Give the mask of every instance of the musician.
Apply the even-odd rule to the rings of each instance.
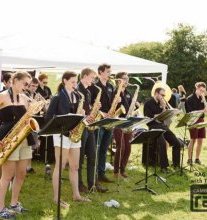
[[[180,109],[185,113],[186,111],[185,106],[186,96],[186,92],[183,86],[184,85],[179,85],[178,88],[180,100],[180,103],[178,107]]]
[[[19,201],[19,194],[25,178],[26,174],[26,169],[28,162],[28,160],[32,158],[32,151],[30,146],[34,143],[33,139],[31,135],[27,136],[23,141],[10,156],[6,162],[2,166],[2,175],[0,181],[0,219],[6,219],[11,218],[16,213],[22,213],[26,210]],[[0,93],[0,119],[2,123],[0,127],[0,140],[2,140],[6,135],[25,113],[28,106],[28,98],[22,93],[25,88],[31,81],[31,77],[29,73],[20,71],[13,74],[12,80],[12,85],[9,89],[4,91],[5,92]],[[12,194],[9,209],[5,208],[5,197],[8,186],[13,177]],[[1,143],[0,147],[4,147]]]
[[[99,78],[96,84],[96,85],[102,89],[101,99],[101,106],[100,110],[104,113],[104,117],[109,117],[108,112],[111,106],[113,100],[114,94],[114,89],[112,85],[107,81],[109,81],[109,77],[111,73],[111,66],[107,64],[103,64],[98,67],[98,78]],[[112,136],[112,131],[108,130],[104,128],[100,128],[99,132],[98,131],[96,134],[96,139],[98,134],[99,133],[99,142],[98,163],[98,180],[101,182],[112,182],[105,174],[105,167],[107,152]],[[98,93],[98,89],[94,86],[90,86],[89,89],[91,93],[92,103],[94,103],[94,101]]]
[[[119,173],[122,177],[126,178],[128,177],[125,171],[126,166],[131,152],[131,146],[130,142],[129,142],[132,136],[132,132],[126,133],[125,133],[120,129],[116,128],[115,130],[114,128],[114,136],[116,143],[116,150],[114,162],[114,177],[118,177]],[[124,85],[120,97],[121,95],[121,101],[117,107],[118,109],[122,104],[126,110],[126,114],[123,114],[119,116],[122,117],[126,117],[128,111],[131,104],[132,98],[131,94],[126,89],[128,84],[129,78],[127,73],[125,72],[120,72],[116,74],[116,79],[120,79],[124,80]]]
[[[53,140],[52,136],[48,136],[44,137],[45,136],[40,136],[40,152],[39,150],[40,156],[40,160],[45,163],[53,163],[55,160],[54,151],[54,147]],[[46,100],[48,100],[48,105],[49,103],[49,101],[52,97],[52,93],[50,89],[47,85],[48,85],[48,75],[44,73],[40,73],[38,77],[39,83],[39,85],[36,91],[36,93],[38,93]],[[45,109],[49,108],[46,105],[43,111],[45,114]],[[46,160],[47,158],[47,162]]]
[[[52,98],[51,102],[48,109],[46,116],[46,122],[50,119],[55,115],[62,115],[70,113],[76,113],[80,99],[79,94],[75,93],[75,89],[77,86],[77,74],[73,72],[67,71],[62,75],[62,81],[58,88],[58,94]],[[82,197],[79,192],[78,183],[78,172],[79,166],[80,152],[81,142],[76,143],[72,142],[69,138],[69,132],[63,136],[62,162],[62,169],[64,169],[69,160],[69,174],[70,180],[72,187],[72,191],[73,195],[72,196],[74,201],[79,201],[86,202],[90,201],[89,199]],[[58,201],[59,167],[60,145],[60,134],[55,134],[57,135],[53,135],[55,150],[55,166],[53,174],[53,179],[54,203],[57,203]],[[67,202],[61,201],[61,206],[64,208],[68,208],[69,206]]]
[[[30,83],[24,93],[30,98],[33,99],[35,98],[37,87],[38,89],[39,82],[37,78],[33,77]],[[32,147],[33,153],[35,149],[39,148],[40,143],[38,139],[38,134],[36,132],[32,132],[32,133],[35,143]],[[32,162],[30,159],[27,167],[27,173],[35,173],[35,171],[32,166]]]
[[[38,79],[34,77],[33,76],[31,83],[29,84],[27,89],[25,93],[26,93],[26,96],[27,94],[30,98],[34,99],[36,94],[37,88],[38,90],[39,83]]]
[[[187,113],[190,112],[198,110],[202,110],[205,112],[207,112],[207,106],[205,105],[206,101],[205,102],[206,84],[203,82],[197,82],[195,85],[195,92],[189,96],[186,100],[185,106]],[[190,132],[190,142],[188,148],[188,159],[187,163],[190,164],[192,164],[192,157],[193,151],[192,153],[193,147],[196,143],[197,141],[196,150],[195,163],[200,164],[201,164],[200,158],[201,148],[203,143],[203,139],[206,138],[206,132],[205,128],[202,128],[198,129],[194,128],[189,130]],[[196,123],[204,122],[204,113],[198,120]]]
[[[52,97],[52,93],[49,87],[47,86],[48,82],[48,75],[44,73],[40,73],[42,74],[39,74],[38,78],[39,82],[39,85],[36,91],[36,92],[41,94],[41,96],[43,96],[46,100],[51,98]]]
[[[96,157],[95,150],[96,145],[94,131],[90,131],[89,129],[85,128],[85,129],[82,136],[81,143],[80,153],[79,174],[79,191],[82,192],[86,192],[92,188],[94,180],[95,158]],[[89,124],[94,122],[94,117],[91,113],[92,106],[91,101],[91,94],[89,90],[88,91],[88,87],[92,85],[92,82],[94,82],[96,76],[96,72],[90,68],[86,68],[81,71],[80,77],[80,81],[77,88],[84,96],[85,98],[84,105],[83,107],[85,111],[86,119]],[[82,173],[82,167],[84,160],[84,156],[86,155],[87,157],[87,178],[88,188],[83,184]],[[96,190],[99,192],[105,192],[108,190],[100,185],[100,184],[96,183]],[[100,107],[101,106],[99,102],[99,109]]]
[[[3,90],[1,92],[10,88],[12,83],[12,77],[11,73],[7,72],[9,73],[5,73],[3,76],[3,85],[4,83]]]
[[[158,147],[158,153],[160,158],[160,162],[161,170],[164,173],[168,173],[169,171],[167,168],[169,165],[168,161],[166,145],[166,141],[173,147],[172,150],[172,154],[173,166],[175,169],[179,168],[180,160],[180,152],[181,144],[172,131],[162,122],[158,122],[154,120],[153,121],[148,123],[149,130],[150,129],[161,129],[165,130],[165,133],[157,139]],[[154,97],[150,98],[144,105],[144,115],[148,117],[153,118],[167,109],[167,105],[164,99],[165,95],[165,91],[163,88],[159,87],[157,88],[156,88],[154,93]]]

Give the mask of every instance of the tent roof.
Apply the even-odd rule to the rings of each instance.
[[[65,37],[41,36],[41,35],[33,37],[26,36],[14,35],[0,40],[0,49],[2,50],[0,55],[2,67],[14,67],[19,66],[39,68],[49,67],[50,68],[58,68],[74,70],[79,70],[87,66],[92,68],[96,68],[102,63],[107,63],[111,64],[114,72],[119,71],[126,71],[132,73],[150,73],[159,72],[167,74],[167,65],[154,62],[132,56],[124,54],[101,47],[96,46],[88,44]]]

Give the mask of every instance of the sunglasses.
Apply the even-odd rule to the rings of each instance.
[[[45,85],[49,83],[46,81],[44,81],[43,84],[45,84]]]

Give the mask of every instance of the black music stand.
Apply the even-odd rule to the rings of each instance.
[[[88,126],[92,127],[94,126],[98,127],[96,145],[96,154],[95,159],[94,176],[93,185],[90,190],[90,192],[96,192],[96,185],[97,173],[97,169],[98,151],[100,143],[99,142],[99,138],[100,128],[102,127],[106,129],[112,129],[122,124],[127,122],[127,119],[121,118],[105,118],[103,119],[98,121],[88,125]]]
[[[58,115],[53,117],[38,133],[40,135],[45,135],[60,134],[61,139],[60,141],[60,145],[59,170],[59,180],[58,195],[57,214],[57,219],[59,220],[60,218],[60,205],[61,187],[61,182],[62,164],[62,153],[63,135],[74,128],[83,118],[83,116],[82,115],[72,114],[68,114],[64,115]]]
[[[153,118],[153,120],[155,120],[159,122],[163,122],[168,119],[170,119],[174,116],[180,113],[180,110],[176,109],[166,109],[166,110]]]
[[[146,165],[146,167],[145,178],[141,180],[136,183],[137,184],[145,180],[145,184],[144,187],[137,188],[132,191],[137,191],[144,190],[151,193],[155,195],[158,194],[155,191],[148,187],[148,178],[152,177],[150,176],[155,176],[167,186],[167,185],[163,180],[163,178],[159,176],[155,173],[151,175],[148,176],[148,161],[149,145],[151,140],[156,139],[165,132],[164,130],[160,129],[151,129],[153,130],[145,131],[141,132],[136,138],[131,141],[131,143],[135,143],[133,142],[140,143],[147,143],[146,147],[147,147]]]
[[[194,112],[187,113],[183,116],[176,126],[176,128],[184,127],[184,135],[183,140],[185,146],[186,143],[186,135],[187,128],[188,126],[192,126],[198,119],[203,113],[204,112],[198,111],[192,111]],[[187,177],[185,173],[183,172],[185,169],[186,171],[188,166],[183,167],[184,151],[184,147],[183,145],[181,159],[180,170],[180,174],[181,176],[184,175]],[[190,173],[194,168],[194,170],[198,170],[194,167],[193,168],[193,164],[190,164],[190,170],[189,168]],[[192,150],[191,157],[192,159],[193,147],[195,146],[192,146]]]

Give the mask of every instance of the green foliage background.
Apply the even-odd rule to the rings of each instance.
[[[205,33],[198,34],[193,26],[182,24],[178,24],[176,28],[171,30],[167,34],[169,38],[166,42],[140,42],[126,46],[121,48],[120,51],[124,53],[158,62],[168,64],[168,76],[167,83],[172,87],[176,87],[180,84],[184,85],[184,86],[189,93],[192,91],[195,82],[202,81],[207,82],[207,34]]]

